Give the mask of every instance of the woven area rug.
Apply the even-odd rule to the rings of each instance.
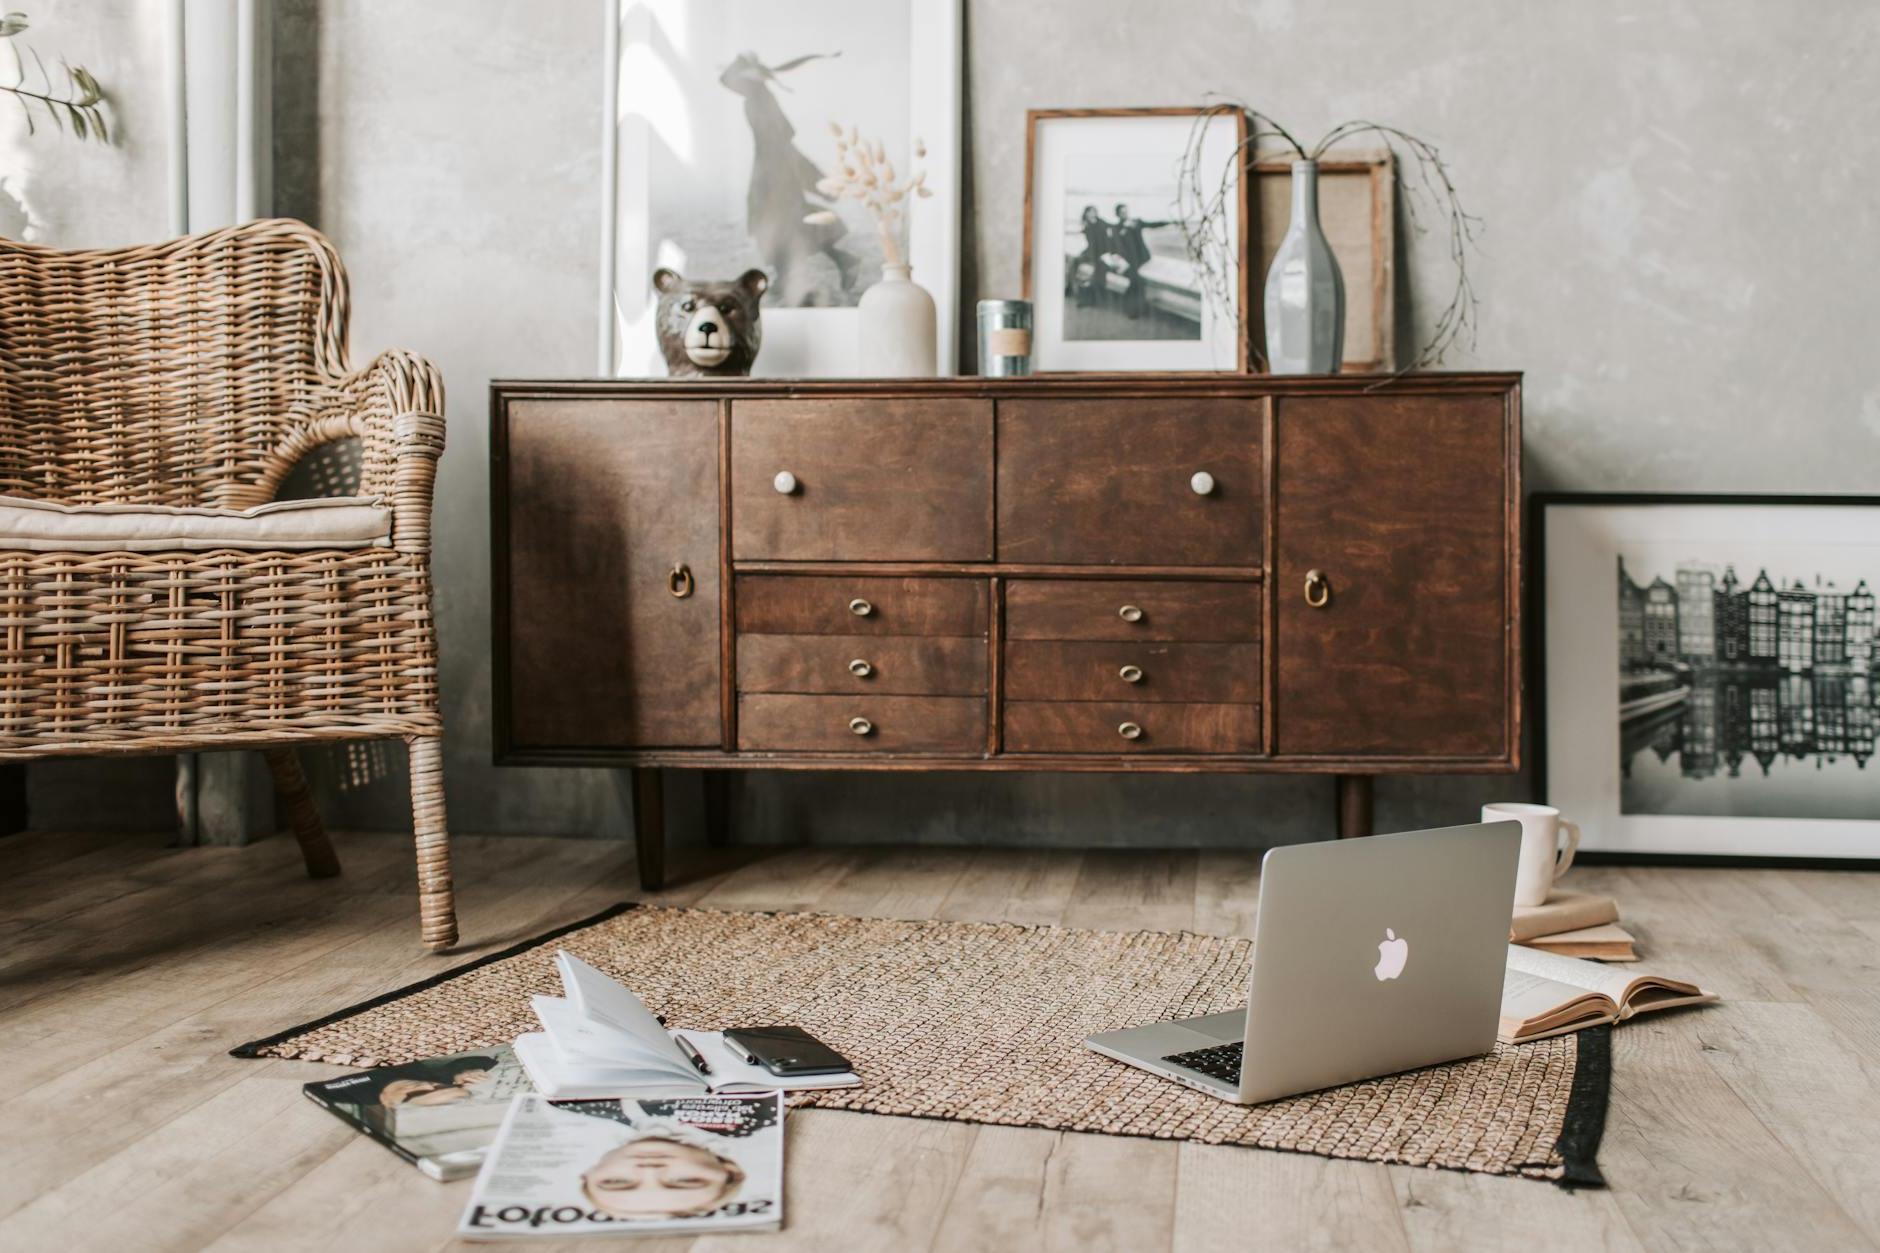
[[[1230,1009],[1244,1003],[1251,941],[1184,933],[1115,933],[1052,927],[623,906],[469,965],[234,1050],[237,1056],[305,1059],[363,1067],[500,1044],[536,1027],[529,997],[560,992],[552,955],[564,948],[621,980],[675,1027],[778,1022],[800,1024],[851,1058],[865,1081],[860,1088],[804,1094],[799,1104],[896,1115],[1255,1146],[1339,1157],[1599,1184],[1595,1160],[1609,1089],[1608,1035],[1601,1029],[1498,1050],[1486,1057],[1247,1108],[1220,1101],[1091,1053],[1080,1042],[1093,1032]]]

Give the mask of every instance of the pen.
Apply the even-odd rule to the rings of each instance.
[[[693,1066],[703,1075],[710,1076],[713,1072],[711,1068],[699,1050],[687,1039],[681,1035],[676,1034],[672,1037]]]

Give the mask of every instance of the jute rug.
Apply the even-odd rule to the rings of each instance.
[[[562,947],[623,981],[673,1026],[703,1028],[774,1022],[800,1024],[851,1058],[865,1081],[860,1088],[805,1094],[800,1104],[886,1114],[1239,1145],[1598,1185],[1595,1159],[1609,1088],[1608,1037],[1603,1029],[1498,1050],[1486,1057],[1251,1107],[1222,1102],[1096,1055],[1080,1043],[1092,1032],[1230,1009],[1244,1003],[1251,941],[1183,933],[1114,933],[1051,927],[623,906],[469,965],[234,1050],[236,1056],[296,1058],[365,1067],[494,1045],[536,1028],[529,997],[560,992],[552,955]]]

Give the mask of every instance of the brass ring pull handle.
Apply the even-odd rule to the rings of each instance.
[[[1125,604],[1119,608],[1118,615],[1124,622],[1135,623],[1142,621],[1145,612],[1139,607],[1132,604]]]
[[[1118,676],[1126,683],[1135,684],[1141,683],[1144,678],[1144,673],[1141,667],[1130,664],[1121,667],[1118,672]]]
[[[1126,721],[1118,725],[1118,734],[1126,740],[1134,741],[1142,737],[1143,729],[1138,723]]]
[[[848,609],[851,614],[860,617],[867,617],[873,615],[874,607],[868,600],[857,597],[848,602]]]
[[[1316,609],[1323,608],[1328,604],[1331,594],[1329,580],[1322,571],[1315,569],[1307,572],[1304,582],[1304,599],[1309,606]]]
[[[851,674],[859,678],[866,678],[871,676],[873,672],[872,666],[867,660],[858,658],[850,661],[847,668]]]
[[[673,597],[680,599],[690,597],[695,589],[694,577],[688,566],[684,562],[674,564],[668,576],[668,590]]]
[[[867,718],[857,716],[851,719],[848,724],[849,728],[855,735],[864,737],[873,734],[874,726]]]

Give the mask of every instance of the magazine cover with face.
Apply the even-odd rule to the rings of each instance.
[[[312,1100],[386,1146],[434,1179],[452,1180],[476,1173],[515,1096],[534,1089],[508,1045],[494,1048],[440,1056],[307,1084],[303,1091]]]
[[[550,1102],[537,1095],[516,1096],[477,1179],[458,1233],[472,1239],[745,1230],[779,1227],[782,1219],[782,1094]]]

